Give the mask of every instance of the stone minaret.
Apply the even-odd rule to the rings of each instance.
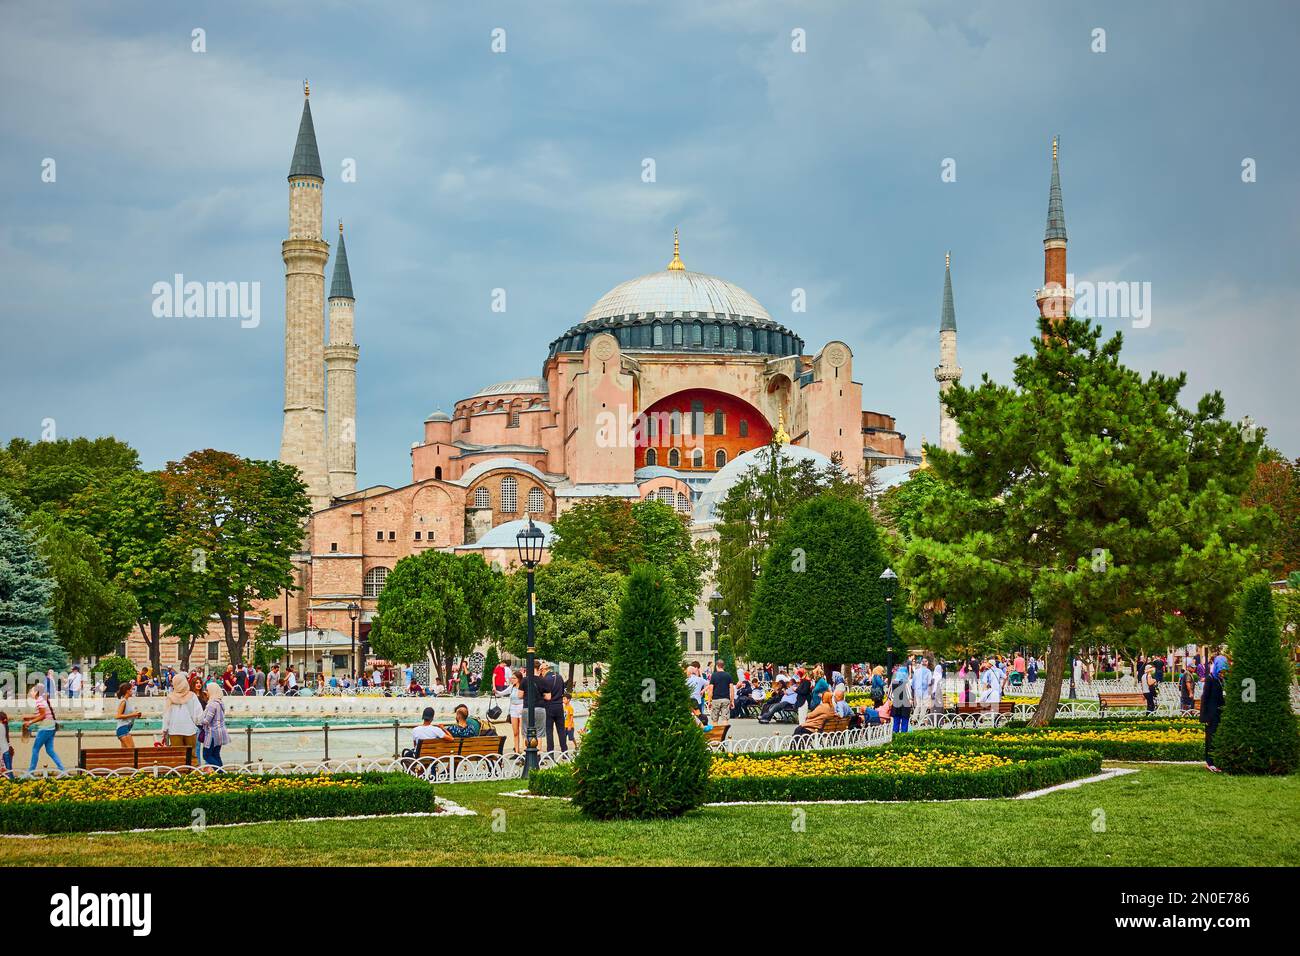
[[[940,365],[935,368],[934,376],[939,385],[939,447],[946,451],[957,451],[959,447],[957,425],[944,401],[944,397],[954,383],[961,379],[962,371],[957,360],[957,332],[950,266],[950,253],[945,253],[945,275],[940,328]]]
[[[328,506],[331,500],[326,466],[324,352],[324,271],[330,249],[322,234],[322,198],[324,182],[309,104],[309,87],[304,83],[304,104],[289,176],[289,237],[282,245],[286,285],[285,310],[285,404],[280,460],[299,468],[315,511]]]
[[[1044,240],[1045,259],[1044,286],[1035,294],[1041,315],[1055,321],[1068,315],[1074,300],[1073,289],[1067,286],[1066,248],[1068,239],[1065,225],[1058,159],[1059,138],[1054,137],[1052,143],[1052,164],[1047,221]]]
[[[356,490],[356,367],[360,351],[354,340],[354,309],[355,303],[343,234],[343,224],[339,221],[339,237],[329,297],[329,339],[324,351],[327,378],[328,426],[327,459],[330,493],[337,498]]]

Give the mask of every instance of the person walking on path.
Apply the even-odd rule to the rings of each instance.
[[[717,660],[706,691],[709,696],[709,707],[710,723],[714,726],[729,724],[736,691],[736,685],[732,675],[725,669],[725,661]]]
[[[48,695],[43,687],[34,687],[29,696],[34,700],[36,712],[23,718],[24,729],[35,727],[36,733],[27,775],[33,774],[36,769],[41,750],[46,751],[59,771],[63,771],[64,767],[53,746],[57,728],[57,720]]]
[[[1202,692],[1200,718],[1205,727],[1205,749],[1204,756],[1207,769],[1214,772],[1221,772],[1213,762],[1212,750],[1213,739],[1219,724],[1224,703],[1224,696],[1221,678],[1222,670],[1212,669],[1205,679]]]
[[[7,713],[0,711],[0,760],[4,768],[4,775],[9,781],[13,779],[12,767],[14,751],[9,734],[9,719]]]
[[[908,732],[913,701],[913,692],[908,672],[904,664],[900,664],[895,672],[891,685],[890,697],[893,733],[901,733]]]
[[[538,704],[538,709],[544,712],[548,751],[554,751],[554,737],[558,734],[561,751],[567,753],[567,736],[565,732],[563,701],[565,686],[563,679],[551,670],[549,662],[541,660],[538,664],[539,675],[536,679],[537,688],[535,700]]]
[[[1158,686],[1158,681],[1155,675],[1155,666],[1148,663],[1142,676],[1142,691],[1146,700],[1146,707],[1149,714],[1156,710],[1156,701]]]
[[[202,738],[202,751],[204,763],[220,769],[223,765],[220,748],[230,743],[230,736],[226,724],[224,710],[224,691],[219,683],[209,683],[206,688],[209,699],[198,723],[198,732]]]
[[[203,709],[186,676],[178,673],[173,678],[172,684],[173,690],[167,696],[162,715],[162,731],[166,735],[169,745],[188,747],[193,753],[197,740],[198,724],[203,716]]]
[[[123,748],[130,749],[134,748],[134,741],[131,735],[134,723],[143,714],[133,708],[131,701],[134,696],[134,685],[128,682],[119,686],[117,694],[118,700],[116,715],[116,736]]]

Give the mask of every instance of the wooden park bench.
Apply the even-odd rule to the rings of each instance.
[[[849,730],[850,717],[829,717],[823,724],[820,733],[831,733]]]
[[[410,771],[425,776],[438,758],[451,757],[449,763],[453,773],[463,759],[480,760],[486,756],[500,756],[503,752],[505,737],[496,734],[470,737],[447,737],[420,741],[414,758],[408,758],[407,766]]]
[[[721,724],[712,727],[704,733],[706,742],[721,742],[725,740],[728,734],[730,728],[730,724]]]
[[[969,714],[990,713],[994,712],[994,705],[987,703],[957,703],[956,708],[956,714]],[[1007,700],[1000,700],[996,705],[996,713],[1001,714],[1011,714],[1014,709],[1014,702]]]
[[[1100,711],[1104,711],[1109,708],[1137,708],[1146,709],[1146,697],[1141,693],[1099,693],[1098,698]]]
[[[191,768],[194,748],[186,747],[152,747],[130,748],[118,748],[84,749],[80,751],[78,765],[81,769],[93,772],[105,772],[136,769],[158,769]]]

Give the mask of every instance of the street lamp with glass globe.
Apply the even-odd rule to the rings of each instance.
[[[536,690],[534,677],[535,659],[535,568],[540,562],[545,536],[529,516],[528,527],[516,535],[519,560],[524,565],[527,575],[527,640],[526,667],[527,673],[525,709],[527,715],[525,763],[523,773],[525,779],[538,765],[537,730],[534,711]]]

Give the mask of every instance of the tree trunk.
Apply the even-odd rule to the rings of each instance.
[[[238,609],[237,620],[239,638],[235,653],[231,654],[231,663],[237,667],[242,664],[244,651],[248,646],[248,635],[246,623],[246,609],[242,604]]]
[[[234,623],[232,615],[228,608],[224,608],[216,612],[222,624],[224,633],[224,640],[226,644],[230,660],[234,662],[239,653],[239,646],[234,635]],[[286,668],[288,662],[286,653]]]
[[[137,622],[143,639],[148,647],[151,673],[156,676],[161,672],[161,639],[160,635],[161,627],[160,619],[141,620]],[[145,626],[146,622],[149,626],[147,631]]]
[[[566,683],[567,688],[572,692],[574,685],[575,667],[575,663],[570,662],[568,666],[568,679]]]
[[[1060,615],[1053,625],[1046,671],[1044,678],[1045,684],[1040,704],[1029,722],[1029,726],[1039,727],[1048,725],[1055,714],[1059,703],[1064,670],[1068,663],[1072,634],[1072,618],[1067,614]]]

